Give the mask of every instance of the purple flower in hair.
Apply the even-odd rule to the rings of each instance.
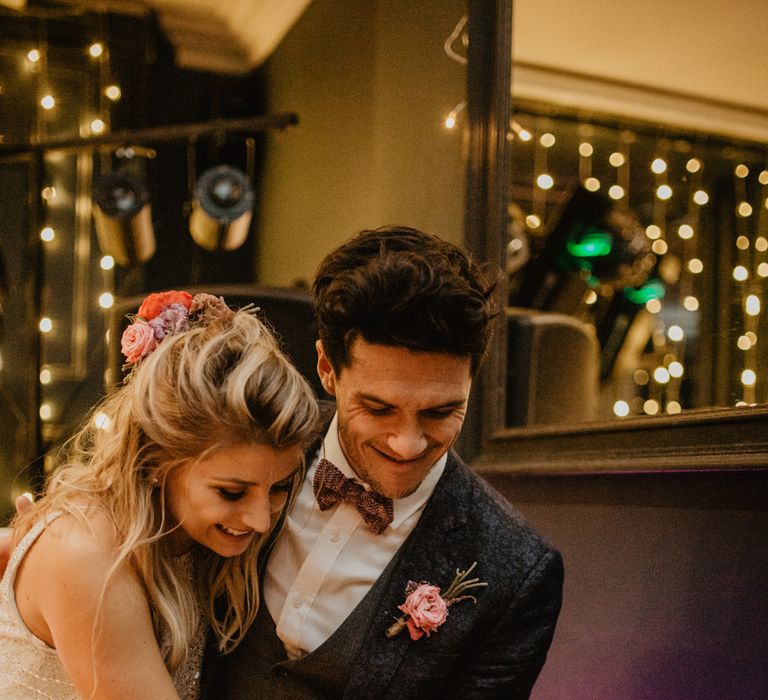
[[[163,340],[167,334],[186,330],[189,328],[188,311],[184,304],[175,303],[166,307],[154,318],[149,321],[149,325],[153,328],[155,337],[158,342]]]

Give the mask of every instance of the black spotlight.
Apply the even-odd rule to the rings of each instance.
[[[145,262],[155,254],[155,241],[148,193],[142,182],[129,175],[117,173],[108,173],[95,179],[93,187],[93,199],[96,205],[93,209],[97,236],[102,254],[112,256],[116,264],[126,267]]]
[[[189,226],[192,238],[201,247],[208,251],[233,250],[241,246],[247,237],[252,214],[254,195],[250,182],[245,173],[231,166],[221,165],[205,171],[197,181]]]

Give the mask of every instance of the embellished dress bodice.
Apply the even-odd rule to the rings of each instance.
[[[37,523],[28,531],[14,550],[0,584],[0,699],[27,700],[78,700],[79,696],[68,677],[56,651],[34,635],[26,626],[19,612],[15,599],[14,586],[19,567],[25,555],[46,527],[61,514],[55,513]],[[192,641],[185,661],[173,675],[174,683],[181,700],[196,700],[199,696],[199,677],[206,632],[204,623],[200,620],[196,636]],[[191,577],[191,554],[177,559],[182,575]]]

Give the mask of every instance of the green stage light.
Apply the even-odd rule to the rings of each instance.
[[[568,251],[572,256],[580,258],[588,258],[608,256],[611,252],[613,247],[613,236],[607,231],[594,227],[590,227],[580,236],[578,241],[571,240],[566,243],[566,247]]]
[[[634,304],[642,306],[646,304],[649,300],[654,299],[660,300],[664,298],[665,294],[665,289],[662,283],[657,279],[652,279],[641,286],[636,288],[628,287],[623,290],[624,297]]]

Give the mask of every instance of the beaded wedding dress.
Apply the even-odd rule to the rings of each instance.
[[[78,696],[63,667],[56,651],[32,634],[25,625],[17,608],[14,592],[14,582],[22,559],[49,523],[60,514],[53,514],[46,520],[34,525],[13,551],[0,585],[0,698],[18,700],[78,700]],[[196,700],[199,696],[199,674],[205,643],[205,626],[201,620],[184,663],[173,675],[174,683],[181,700]],[[191,555],[186,555],[176,560],[182,574],[191,578]],[[161,648],[165,648],[167,642],[161,642]]]

